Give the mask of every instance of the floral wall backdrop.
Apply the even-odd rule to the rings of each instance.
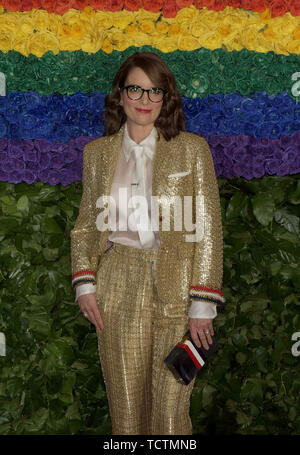
[[[300,346],[299,286],[300,152],[300,1],[278,0],[93,0],[2,0],[0,8],[0,71],[3,82],[0,99],[0,332],[5,335],[6,345],[0,352],[0,434],[110,434],[111,428],[105,387],[98,358],[96,333],[93,328],[81,315],[71,288],[70,251],[70,232],[77,216],[81,194],[82,152],[85,144],[103,134],[104,126],[101,121],[105,98],[115,73],[126,57],[139,50],[149,50],[159,54],[175,74],[187,119],[187,130],[205,137],[211,148],[221,196],[224,238],[224,287],[226,306],[215,321],[215,332],[221,348],[208,366],[198,375],[191,402],[191,415],[195,434],[299,434]]]

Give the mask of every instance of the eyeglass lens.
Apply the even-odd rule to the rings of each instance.
[[[127,88],[128,97],[133,100],[137,100],[141,98],[143,93],[143,89],[139,87],[135,86],[132,86]],[[157,102],[162,100],[164,95],[163,89],[155,88],[153,89],[152,89],[148,92],[150,100],[154,102]]]

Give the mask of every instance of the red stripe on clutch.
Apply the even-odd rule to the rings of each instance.
[[[182,344],[178,343],[177,346],[182,348],[185,349],[185,350],[195,365],[198,370],[200,370],[202,367],[202,365],[200,364],[195,356],[187,344]]]

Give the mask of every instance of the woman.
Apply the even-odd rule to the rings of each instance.
[[[216,305],[223,307],[224,299],[221,289],[222,275],[222,231],[218,188],[211,155],[206,141],[195,134],[185,132],[185,121],[180,97],[173,74],[159,56],[149,52],[135,53],[124,62],[114,78],[112,92],[106,97],[104,118],[106,129],[105,136],[86,145],[83,156],[83,193],[78,217],[71,233],[72,263],[72,282],[79,305],[83,313],[97,328],[100,358],[109,404],[113,434],[192,434],[189,404],[194,381],[187,386],[177,381],[164,362],[165,357],[181,339],[188,328],[196,345],[208,348],[213,332],[212,320],[216,315]],[[196,223],[183,222],[183,215],[187,220],[191,214]],[[182,204],[188,199],[191,204]]]

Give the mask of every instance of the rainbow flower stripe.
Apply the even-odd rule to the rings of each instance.
[[[64,50],[71,51],[80,50],[90,53],[95,53],[101,49],[109,54],[114,50],[122,52],[131,46],[149,45],[163,52],[172,52],[176,50],[184,50],[191,51],[202,47],[212,50],[224,47],[228,51],[246,49],[262,52],[272,51],[278,54],[300,53],[300,16],[293,16],[288,13],[280,17],[272,18],[268,10],[262,13],[227,7],[221,11],[213,11],[206,8],[198,9],[194,5],[180,9],[174,17],[164,17],[160,11],[153,12],[142,9],[135,11],[96,11],[88,6],[82,11],[72,9],[62,15],[34,9],[22,12],[8,12],[0,14],[0,50],[4,52],[15,50],[26,56],[32,54],[40,57],[51,50],[55,55]]]
[[[190,286],[190,290],[189,297],[194,301],[202,301],[210,303],[217,304],[219,307],[224,308],[225,299],[224,298],[224,293],[220,290],[217,289],[204,286],[196,285],[192,285]]]
[[[87,284],[87,283],[96,285],[96,272],[89,270],[84,270],[76,273],[72,275],[72,286],[74,291],[74,293],[77,286],[83,284]]]
[[[159,0],[70,0],[2,0],[2,7],[9,11],[27,11],[33,8],[43,8],[50,13],[54,12],[58,14],[63,14],[72,8],[79,10],[85,9],[88,5],[97,10],[102,10],[115,12],[122,10],[137,11],[142,8],[148,11],[156,12],[160,11],[166,17],[172,17],[183,8],[193,4],[197,9],[206,8],[215,11],[222,11],[228,6],[235,8],[242,8],[256,12],[263,12],[268,10],[272,17],[279,17],[289,12],[294,16],[300,15],[300,3],[296,0],[200,0],[166,0],[168,1]]]

